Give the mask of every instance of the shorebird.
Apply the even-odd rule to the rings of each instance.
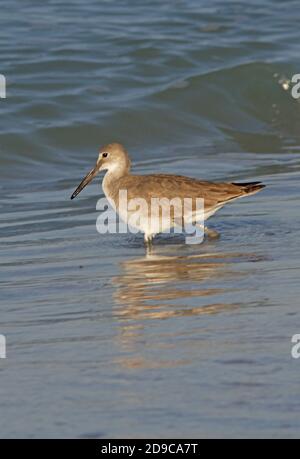
[[[243,197],[253,195],[266,186],[259,182],[235,183],[201,181],[197,179],[184,176],[164,174],[138,175],[131,174],[131,162],[128,154],[124,146],[118,143],[112,143],[102,147],[99,152],[98,160],[95,166],[82,181],[70,198],[73,199],[97,176],[100,171],[106,171],[102,184],[103,191],[108,201],[123,220],[128,220],[128,211],[121,208],[119,198],[119,190],[126,190],[129,200],[139,198],[149,203],[152,198],[166,198],[170,200],[177,198],[183,199],[188,198],[194,199],[199,198],[204,199],[204,210],[201,211],[205,221],[227,203]],[[160,221],[159,228],[150,225],[146,215],[135,227],[144,233],[144,240],[147,245],[151,245],[152,238],[158,233],[165,230],[164,224]],[[197,223],[198,218],[197,211],[194,207],[188,216],[189,223]],[[208,235],[215,237],[217,233],[203,226],[203,228]],[[176,226],[178,222],[171,217],[171,224],[169,221],[169,228]]]

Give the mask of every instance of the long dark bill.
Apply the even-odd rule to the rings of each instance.
[[[72,195],[71,198],[72,201],[96,176],[98,174],[100,166],[98,163],[93,170],[85,177]]]

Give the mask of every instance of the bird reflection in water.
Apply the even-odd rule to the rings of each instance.
[[[222,298],[231,292],[237,292],[236,283],[234,288],[230,281],[243,275],[232,267],[237,261],[244,261],[253,255],[234,253],[195,253],[183,255],[178,255],[179,250],[177,245],[176,255],[164,255],[157,249],[143,257],[134,259],[121,263],[121,274],[115,277],[113,281],[115,288],[113,313],[120,323],[120,344],[125,352],[129,352],[130,356],[124,357],[121,363],[127,367],[172,366],[182,364],[182,360],[167,360],[155,359],[150,361],[141,356],[132,356],[132,351],[136,352],[138,348],[144,353],[145,347],[145,334],[148,320],[215,314],[238,308],[240,304],[232,302],[233,296],[229,294],[228,303],[216,300]],[[161,333],[158,338],[152,345],[161,350],[169,347]],[[168,334],[172,333],[172,328],[168,330]],[[175,334],[179,332],[175,330]]]
[[[210,284],[215,280],[220,284],[228,278],[239,275],[237,272],[229,269],[231,263],[233,259],[241,256],[241,254],[220,254],[216,253],[208,254],[197,254],[182,256],[166,256],[150,252],[144,257],[131,260],[121,263],[122,274],[115,277],[113,282],[116,288],[114,298],[116,305],[114,313],[120,317],[131,319],[162,319],[177,316],[188,315],[211,314],[236,306],[230,304],[217,303],[197,304],[197,298],[209,297],[229,291],[225,288],[208,287],[205,283]],[[188,299],[194,297],[194,307],[190,307],[186,304]],[[172,303],[169,301],[181,299],[184,304]]]

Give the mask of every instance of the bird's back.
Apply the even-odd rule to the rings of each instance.
[[[117,198],[117,191],[121,189],[127,190],[128,200],[138,197],[149,201],[153,198],[166,198],[170,200],[176,198],[182,199],[187,198],[195,199],[200,198],[204,199],[205,209],[218,207],[228,201],[248,195],[254,194],[264,187],[260,182],[240,183],[215,182],[201,181],[196,179],[178,175],[160,174],[152,174],[150,175],[127,175],[119,179],[114,185],[113,195]]]

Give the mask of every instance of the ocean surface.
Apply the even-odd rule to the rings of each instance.
[[[113,1],[79,0],[38,2],[31,0],[11,0],[0,5],[0,73],[6,77],[6,99],[0,99],[0,333],[7,338],[7,359],[0,359],[0,438],[121,438],[300,437],[300,361],[291,357],[291,337],[300,332],[300,229],[299,194],[300,166],[300,102],[291,96],[291,77],[300,71],[300,5],[298,1],[117,0]],[[97,201],[103,195],[100,177],[73,202],[68,198],[95,162],[99,146],[114,141],[124,143],[131,155],[135,173],[170,172],[209,180],[262,181],[268,186],[258,194],[228,205],[211,219],[210,226],[222,234],[219,239],[206,239],[202,245],[188,246],[180,235],[156,237],[152,253],[145,252],[142,235],[96,233]]]

